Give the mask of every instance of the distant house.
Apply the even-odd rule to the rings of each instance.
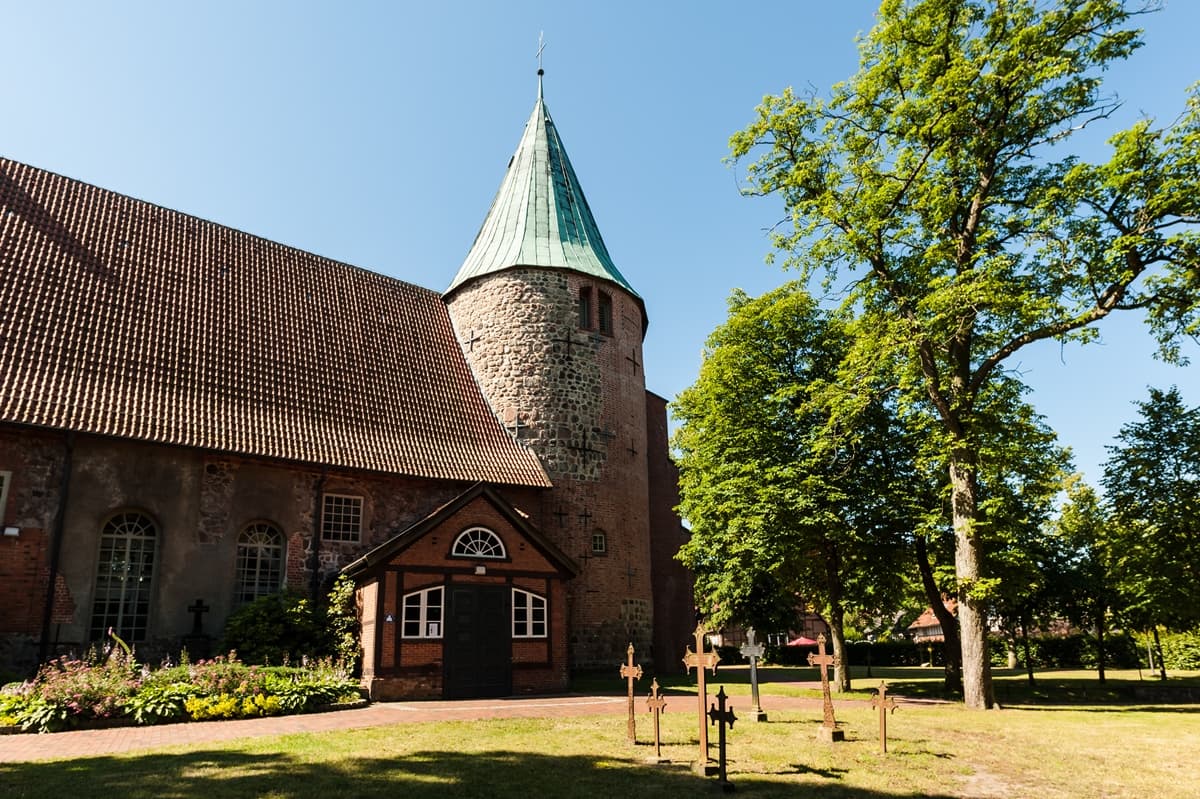
[[[907,635],[916,644],[930,643],[941,643],[945,641],[943,629],[932,608],[926,608],[919,618],[907,627]],[[946,606],[953,616],[957,614],[957,601],[951,598],[945,601]]]

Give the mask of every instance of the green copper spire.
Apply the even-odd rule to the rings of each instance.
[[[636,293],[614,264],[606,248],[575,173],[544,102],[539,68],[538,96],[532,113],[496,196],[469,253],[447,291],[451,292],[473,279],[513,267],[526,266],[568,269],[617,283],[636,297]]]

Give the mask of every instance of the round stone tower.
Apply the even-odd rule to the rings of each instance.
[[[490,210],[465,261],[445,295],[453,323],[476,378],[496,414],[516,438],[539,456],[555,487],[543,493],[533,522],[582,567],[569,588],[569,636],[572,668],[606,666],[621,661],[630,642],[649,658],[653,623],[647,446],[647,403],[641,346],[647,324],[643,302],[611,260],[544,101],[539,70],[539,96]]]

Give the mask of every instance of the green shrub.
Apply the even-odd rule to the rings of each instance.
[[[1160,633],[1163,662],[1167,669],[1176,670],[1200,670],[1200,630],[1171,633]]]
[[[328,637],[322,625],[323,620],[311,600],[293,593],[282,592],[262,597],[235,610],[227,619],[222,646],[225,651],[236,651],[243,662],[257,664],[278,664],[299,663],[305,658],[331,655]]]

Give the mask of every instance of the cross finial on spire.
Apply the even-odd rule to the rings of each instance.
[[[542,54],[546,46],[544,39],[544,31],[539,31],[538,48],[536,53],[536,57],[538,61],[538,68],[537,72],[538,78],[538,97],[542,98],[542,79],[544,72],[542,65]]]

